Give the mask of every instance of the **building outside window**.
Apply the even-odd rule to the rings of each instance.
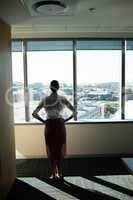
[[[22,46],[22,42],[13,42],[12,45],[12,66],[13,84],[13,99],[14,105],[13,103],[14,109],[14,118],[15,122],[25,122],[25,112],[24,95],[24,79],[23,62],[23,57]]]
[[[70,39],[62,40],[64,39],[57,40],[51,39],[53,40],[12,40],[12,58],[13,80],[14,113],[15,122],[23,122],[27,121],[32,122],[37,122],[37,120],[33,118],[31,114],[34,109],[45,95],[49,95],[50,93],[49,85],[51,80],[55,79],[59,81],[60,85],[60,89],[59,94],[65,96],[74,105],[78,115],[72,121],[82,122],[97,121],[117,121],[122,119],[131,120],[133,119],[133,113],[132,109],[133,105],[133,83],[132,78],[133,40],[124,40],[124,46],[122,46],[123,40],[109,39],[104,40],[102,39],[76,39],[68,40]],[[68,109],[65,109],[64,114],[64,118],[70,114]],[[41,109],[40,114],[45,118],[45,112]],[[125,82],[121,79],[125,76]],[[124,98],[122,98],[122,94],[124,94]],[[121,116],[124,112],[124,117]],[[26,95],[28,90],[28,95]]]
[[[78,120],[84,121],[88,121],[88,119],[92,119],[97,120],[103,119],[120,120],[121,118],[120,96],[121,73],[121,41],[91,41],[78,41],[77,44],[77,84],[78,106]]]
[[[27,65],[28,73],[28,86],[30,95],[29,108],[30,121],[36,121],[36,119],[33,119],[32,115],[31,115],[33,111],[40,101],[43,96],[51,94],[50,93],[49,85],[51,81],[52,80],[58,80],[60,84],[59,96],[60,95],[66,96],[67,99],[72,103],[73,103],[73,60],[72,41],[48,41],[50,42],[44,41],[34,41],[32,42],[28,42],[27,45]],[[70,111],[68,109],[64,109],[64,118],[68,117]],[[45,119],[45,112],[41,109],[40,113]]]
[[[126,84],[124,85],[126,85],[125,89],[126,87],[125,105],[125,118],[130,120],[133,119],[133,40],[128,40],[126,43],[126,59],[125,64],[126,62],[125,75],[125,80]]]

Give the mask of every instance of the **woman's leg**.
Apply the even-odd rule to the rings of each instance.
[[[46,145],[46,150],[49,161],[50,162],[51,174],[50,178],[53,179],[51,178],[55,178],[56,174],[56,171],[57,161],[53,159],[52,155],[51,154],[50,149],[48,145]]]
[[[57,167],[58,175],[61,179],[63,175],[62,174],[62,163],[64,158],[66,154],[66,144],[63,144],[61,149],[60,156],[58,158],[57,163]]]
[[[50,178],[53,179],[51,178],[56,178],[56,166],[57,166],[56,162],[57,164],[56,160],[50,159],[48,160],[50,160],[51,170],[51,174]]]

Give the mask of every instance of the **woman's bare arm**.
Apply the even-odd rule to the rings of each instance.
[[[37,113],[42,109],[43,105],[43,102],[42,102],[36,107],[37,108],[33,111],[32,116],[43,123],[47,122],[46,121],[40,117],[41,116]]]
[[[65,98],[64,99],[64,103],[67,107],[68,109],[72,111],[72,113],[69,117],[64,120],[66,122],[73,118],[74,117],[76,113],[74,108],[72,104]]]

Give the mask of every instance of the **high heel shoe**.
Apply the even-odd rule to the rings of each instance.
[[[52,174],[49,178],[49,180],[55,180],[56,178],[56,176]]]
[[[62,181],[63,181],[63,175],[61,174],[56,174],[56,179]]]

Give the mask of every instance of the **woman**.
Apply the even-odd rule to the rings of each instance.
[[[50,96],[47,96],[41,100],[41,101],[37,107],[32,114],[34,118],[35,118],[46,124],[45,129],[46,153],[47,151],[48,159],[50,160],[52,175],[51,173],[50,179],[63,179],[61,167],[61,163],[64,158],[66,151],[66,133],[65,122],[73,118],[74,114],[74,108],[71,104],[65,97],[61,96],[59,96],[57,92],[59,88],[59,84],[58,81],[54,80],[50,82],[50,88],[52,92]],[[64,120],[61,113],[63,110],[65,106],[72,111],[72,114],[68,118]],[[38,113],[42,108],[44,108],[46,112],[47,116],[47,120],[44,120],[40,117]]]

